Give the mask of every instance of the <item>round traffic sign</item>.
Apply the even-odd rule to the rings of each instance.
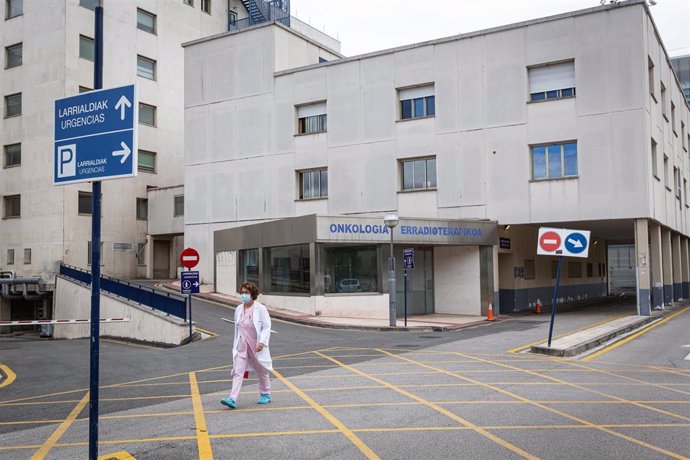
[[[199,253],[193,248],[185,248],[180,254],[180,262],[183,267],[191,269],[197,265],[199,261]]]
[[[565,247],[569,252],[573,254],[577,254],[581,253],[586,249],[588,245],[587,238],[581,233],[577,232],[573,232],[568,235],[565,240]]]
[[[551,252],[555,251],[561,246],[561,238],[559,234],[552,231],[548,231],[543,233],[539,240],[539,244],[543,251]]]

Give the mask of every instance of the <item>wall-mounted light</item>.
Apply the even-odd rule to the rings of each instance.
[[[506,231],[510,229],[511,225],[507,225],[504,227],[504,231]]]

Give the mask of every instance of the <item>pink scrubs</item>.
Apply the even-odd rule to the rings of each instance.
[[[237,351],[233,368],[233,382],[230,397],[237,401],[243,381],[245,371],[249,362],[256,371],[258,375],[261,394],[270,394],[270,386],[269,371],[262,366],[258,361],[256,357],[257,333],[252,319],[254,307],[245,308],[242,317],[236,326],[238,329],[238,340]]]

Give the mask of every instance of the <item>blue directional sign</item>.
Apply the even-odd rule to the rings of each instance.
[[[588,238],[584,234],[577,232],[572,232],[566,236],[563,243],[566,249],[572,254],[579,254],[586,250],[588,246]]]
[[[408,249],[403,249],[403,269],[407,270],[409,269],[413,269],[415,268],[414,263],[414,250],[415,249],[412,248]]]
[[[137,169],[137,139],[138,103],[136,86],[131,85],[121,87],[92,91],[61,99],[55,100],[54,181],[55,185],[135,176]]]
[[[181,279],[180,288],[181,294],[197,294],[200,292],[199,289],[200,284],[199,279],[199,271],[181,271]]]

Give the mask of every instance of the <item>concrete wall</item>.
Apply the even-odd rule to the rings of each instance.
[[[216,273],[215,277],[216,285],[216,291],[223,294],[237,295],[239,291],[237,284],[237,251],[229,251],[225,252],[220,252],[216,254]]]
[[[189,337],[189,325],[181,319],[134,304],[106,293],[102,293],[100,306],[101,318],[130,318],[129,322],[105,324],[100,325],[100,336],[125,339],[165,346],[178,346]],[[91,290],[89,286],[67,280],[61,277],[57,277],[54,299],[53,317],[60,319],[73,319],[90,318],[91,304]],[[90,336],[90,324],[84,325],[55,325],[53,337],[57,339],[68,339],[85,338]]]
[[[307,297],[303,296],[289,296],[267,295],[261,294],[258,300],[273,308],[278,308],[311,315],[373,319],[387,319],[389,314],[389,299],[388,294],[356,295],[336,295]]]

